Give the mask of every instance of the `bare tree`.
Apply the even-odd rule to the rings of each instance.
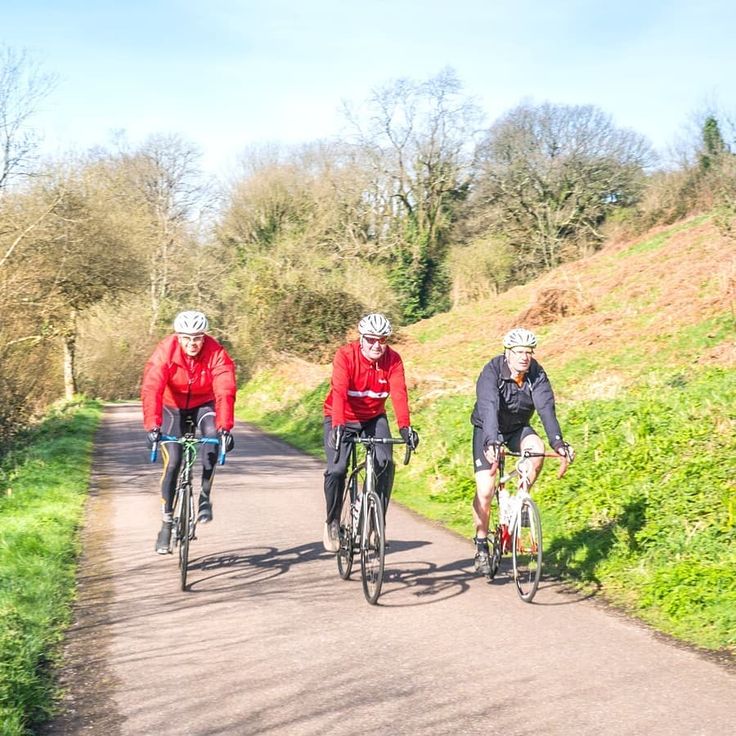
[[[636,203],[644,182],[644,168],[653,161],[651,148],[643,137],[631,131],[615,127],[609,115],[592,106],[545,105],[522,104],[508,113],[492,126],[479,149],[479,174],[473,202],[485,230],[508,238],[517,251],[518,271],[530,275],[554,266],[565,257],[579,255],[581,244],[600,243],[602,239],[600,227],[611,210]]]
[[[200,155],[196,148],[175,135],[155,135],[148,138],[141,147],[133,151],[123,150],[106,163],[110,176],[110,187],[125,201],[128,214],[132,219],[129,226],[135,229],[138,244],[148,261],[148,288],[151,316],[148,333],[154,335],[170,300],[172,289],[172,273],[178,273],[177,265],[186,260],[186,252],[194,243],[201,211],[209,205],[209,191],[203,180],[198,164]]]
[[[41,100],[48,95],[57,82],[53,76],[42,72],[26,52],[19,52],[7,47],[0,47],[0,195],[4,192],[14,177],[29,174],[33,160],[33,154],[37,147],[37,136],[28,126],[29,120],[36,111]]]
[[[0,221],[9,232],[0,268],[4,288],[0,297],[0,308],[8,316],[0,330],[0,357],[15,360],[3,367],[10,372],[23,372],[24,354],[36,346],[42,346],[46,354],[64,353],[64,393],[70,398],[76,391],[75,365],[78,316],[92,305],[121,292],[136,289],[145,273],[115,215],[117,204],[109,199],[93,176],[93,171],[80,163],[52,172],[22,194],[9,195],[4,198]],[[35,375],[35,381],[45,381],[45,376]],[[53,348],[61,342],[61,352]]]
[[[446,69],[434,78],[420,83],[402,79],[375,91],[369,101],[367,114],[362,115],[347,107],[346,114],[357,133],[357,144],[362,150],[372,173],[372,187],[365,193],[377,217],[371,237],[388,242],[393,250],[392,259],[395,286],[402,296],[404,319],[411,321],[427,316],[444,307],[448,289],[443,273],[450,233],[457,203],[465,197],[471,180],[471,147],[480,122],[480,111],[473,101],[463,96],[461,84],[452,69]]]

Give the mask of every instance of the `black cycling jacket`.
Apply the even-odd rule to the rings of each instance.
[[[503,442],[503,438],[529,424],[535,410],[539,414],[551,447],[556,450],[563,445],[562,432],[556,416],[553,390],[545,372],[536,360],[532,359],[529,369],[520,388],[512,378],[504,355],[498,355],[491,360],[483,367],[476,384],[476,402],[471,415],[471,423],[483,430],[483,443],[485,447],[494,442]]]

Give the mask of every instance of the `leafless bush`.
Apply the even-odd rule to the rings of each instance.
[[[139,394],[140,379],[145,363],[157,340],[157,336],[150,336],[148,332],[149,313],[144,300],[137,297],[124,301],[109,301],[93,306],[80,321],[78,345],[79,349],[79,387],[85,394],[108,400],[136,398]]]
[[[490,236],[475,240],[466,246],[455,246],[450,253],[449,264],[452,283],[452,298],[453,306],[474,301],[501,292],[506,288],[511,273],[514,256],[512,249],[504,239]]]

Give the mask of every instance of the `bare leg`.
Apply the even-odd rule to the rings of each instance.
[[[536,453],[544,453],[544,445],[542,441],[537,435],[529,434],[524,439],[521,444],[521,449],[522,453],[526,450]],[[534,457],[527,460],[529,469],[529,488],[532,486],[542,469],[544,457]]]
[[[476,493],[473,504],[473,515],[476,531],[476,537],[486,537],[488,532],[489,513],[493,495],[495,470],[481,470],[475,473],[476,489]]]

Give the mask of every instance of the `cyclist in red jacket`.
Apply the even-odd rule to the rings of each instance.
[[[236,390],[234,363],[223,346],[207,334],[208,320],[202,312],[185,311],[178,314],[174,321],[174,333],[162,340],[155,348],[144,369],[141,392],[144,422],[149,444],[157,442],[162,434],[180,437],[186,432],[189,421],[203,437],[219,437],[227,452],[235,446],[230,432],[234,423],[234,405]],[[161,486],[163,520],[154,550],[160,554],[168,554],[172,527],[173,498],[182,456],[182,447],[174,442],[161,445],[164,467]],[[198,510],[198,522],[205,523],[212,520],[211,489],[218,451],[217,445],[202,445],[201,456],[203,468]]]
[[[326,503],[326,520],[322,542],[327,551],[335,552],[339,551],[339,523],[349,452],[349,437],[355,435],[390,438],[391,434],[385,411],[385,403],[390,394],[401,436],[415,450],[420,438],[411,427],[407,391],[402,360],[397,352],[387,345],[387,339],[392,333],[391,323],[383,314],[371,313],[362,318],[358,325],[359,339],[341,347],[334,356],[331,386],[324,403],[324,443],[327,465],[324,476],[324,491]],[[394,471],[391,445],[376,445],[377,490],[382,499],[385,513],[391,493]],[[340,450],[335,459],[337,446]]]

